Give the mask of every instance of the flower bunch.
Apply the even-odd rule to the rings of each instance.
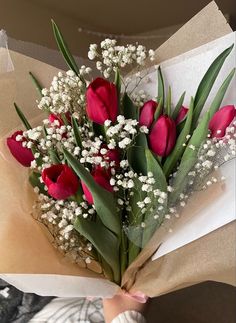
[[[125,46],[121,46],[117,45],[117,41],[113,39],[106,39],[101,42],[100,49],[97,44],[91,44],[89,48],[88,57],[91,60],[97,59],[96,64],[97,69],[102,73],[105,78],[109,78],[113,72],[120,68],[124,68],[128,65],[136,64],[143,65],[148,56],[152,62],[155,54],[153,50],[148,50],[142,45],[137,45],[129,44]]]
[[[15,109],[26,127],[25,131],[18,131],[7,139],[7,144],[13,156],[24,166],[30,168],[29,180],[38,196],[38,201],[35,210],[41,220],[48,228],[54,237],[55,245],[80,265],[82,261],[88,266],[92,261],[99,263],[106,276],[118,283],[128,265],[132,263],[163,222],[174,216],[179,217],[181,207],[185,206],[188,198],[197,186],[203,189],[217,181],[211,172],[221,165],[222,151],[224,151],[224,162],[235,156],[236,110],[234,106],[230,105],[220,108],[225,93],[234,75],[234,69],[229,75],[222,85],[208,111],[202,117],[201,112],[218,73],[212,73],[213,67],[220,69],[233,47],[226,49],[212,64],[200,84],[195,97],[191,99],[189,109],[183,106],[184,94],[173,109],[171,101],[171,91],[165,92],[162,71],[158,69],[158,92],[156,98],[148,98],[141,107],[136,105],[129,92],[121,87],[122,81],[121,69],[127,65],[136,62],[141,65],[148,56],[145,48],[139,45],[117,46],[116,41],[107,39],[101,43],[101,55],[96,45],[91,45],[89,51],[90,59],[98,58],[97,67],[105,66],[104,77],[111,77],[114,73],[114,81],[99,77],[91,81],[86,78],[90,72],[90,68],[78,68],[75,63],[65,44],[61,44],[63,38],[57,26],[53,23],[56,40],[60,35],[60,48],[70,68],[66,73],[59,72],[53,80],[49,89],[41,89],[42,97],[38,107],[48,114],[40,126],[32,127],[17,105]],[[150,50],[149,55],[153,58],[154,53]]]

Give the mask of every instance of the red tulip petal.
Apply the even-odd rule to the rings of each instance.
[[[114,84],[107,81],[101,78],[97,78],[90,84],[86,92],[87,106],[86,108],[88,116],[91,120],[99,124],[103,124],[108,119],[115,121],[118,113],[118,100],[116,88]]]
[[[175,123],[172,119],[167,116],[161,116],[157,121],[153,127],[150,133],[149,138],[149,144],[152,151],[159,156],[165,157],[166,156],[170,153],[173,148],[175,144],[176,138],[176,128]]]
[[[50,123],[55,123],[53,122],[58,121],[59,123],[59,127],[60,127],[64,124],[61,118],[55,114],[51,113],[48,118],[48,119]]]
[[[93,90],[89,88],[86,93],[87,103],[86,109],[89,119],[90,119],[95,122],[102,125],[108,118],[109,120],[109,116],[107,112],[106,107],[100,99],[100,98]]]
[[[169,129],[168,136],[167,146],[166,149],[165,156],[168,156],[174,147],[176,142],[176,126],[174,120],[173,120],[169,118],[168,120],[169,126],[168,124]]]
[[[139,121],[140,126],[145,126],[149,128],[152,124],[154,119],[154,115],[157,107],[157,102],[150,100],[145,103],[141,109]]]
[[[118,112],[118,99],[116,86],[112,83],[110,83],[110,103],[109,107],[110,107],[109,113],[110,119],[112,122],[115,122],[117,118]]]
[[[93,176],[95,181],[102,187],[108,191],[111,192],[113,192],[113,189],[111,185],[110,184],[110,178],[106,175],[103,173],[105,172],[101,173],[100,172],[98,173]]]
[[[82,183],[81,181],[82,188],[86,199],[89,204],[93,204],[93,198],[91,193],[88,188],[83,181]]]
[[[183,120],[184,120],[185,117],[188,112],[189,109],[183,106],[180,108],[180,110],[177,117],[175,121],[176,126],[177,125]]]
[[[168,129],[166,126],[165,116],[161,116],[157,121],[152,129],[150,133],[149,139],[150,147],[153,152],[159,156],[164,156],[165,154],[167,144],[168,134]]]
[[[11,137],[7,138],[7,145],[11,153],[17,161],[25,167],[30,167],[31,163],[34,159],[33,153],[32,153],[31,149],[22,146],[22,141],[16,141],[16,139],[17,135],[21,135],[24,133],[21,131],[16,131]]]
[[[116,149],[111,149],[113,150],[108,150],[106,154],[105,155],[105,159],[108,159],[109,163],[110,162],[114,161],[116,165],[119,165],[120,161],[120,154],[118,150]]]
[[[53,198],[58,199],[65,199],[72,195],[76,194],[77,191],[79,186],[79,181],[76,175],[70,167],[64,164],[57,164],[43,170],[42,174],[42,178],[45,184],[48,188],[48,192]]]
[[[211,120],[209,124],[209,129],[211,132],[211,137],[220,138],[225,136],[225,133],[227,128],[232,122],[236,116],[236,109],[233,105],[230,105],[223,107],[215,113]]]
[[[110,184],[110,176],[108,172],[99,166],[91,173],[96,183],[105,189],[110,192],[113,192],[113,188]],[[86,184],[82,182],[81,184],[82,184],[83,191],[85,195],[86,199],[89,204],[93,204],[93,198],[91,193]]]

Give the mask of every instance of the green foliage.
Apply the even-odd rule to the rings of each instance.
[[[175,146],[170,155],[167,157],[163,166],[163,170],[165,174],[166,178],[168,178],[171,173],[175,168],[183,153],[184,153],[185,147],[184,145],[187,141],[186,137],[190,134],[192,121],[193,112],[193,108],[194,102],[192,97],[191,100],[190,107],[188,112],[186,121],[184,125],[184,127],[177,139],[176,145]]]
[[[210,116],[210,120],[212,118],[215,113],[219,109],[224,97],[227,90],[230,84],[235,73],[235,67],[229,74],[222,84],[217,93],[209,109]]]
[[[158,103],[154,116],[154,122],[157,121],[157,120],[162,113],[163,109],[163,98],[161,97]],[[154,126],[154,123],[153,124]]]
[[[58,155],[56,150],[52,148],[51,147],[48,151],[50,157],[50,161],[51,160],[53,164],[60,164],[61,162]]]
[[[74,156],[64,149],[64,154],[66,159],[69,164],[80,178],[86,185],[90,191],[93,197],[95,208],[97,213],[100,218],[103,225],[118,236],[120,236],[120,232],[121,228],[119,216],[117,212],[115,199],[112,193],[109,192],[96,183],[91,175],[79,162]]]
[[[166,107],[166,114],[169,116],[171,116],[171,99],[172,95],[171,92],[171,88],[169,85],[168,91],[167,98],[166,102],[167,100]]]
[[[38,80],[37,79],[32,72],[29,72],[29,74],[33,83],[38,91],[38,92],[41,97],[43,96],[42,93],[42,87]]]
[[[99,221],[93,222],[78,216],[74,224],[74,228],[82,235],[91,242],[96,249],[109,265],[112,269],[114,277],[114,281],[118,283],[120,282],[119,249],[119,245],[118,240],[115,234],[113,233],[105,226]]]
[[[195,130],[186,148],[181,161],[179,168],[175,177],[172,185],[174,190],[170,195],[170,205],[175,205],[176,202],[180,194],[181,193],[185,192],[186,187],[188,182],[188,174],[196,163],[198,157],[198,153],[202,143],[206,139],[208,132],[208,127],[210,119],[209,112],[207,112],[204,116]]]
[[[214,61],[208,69],[199,85],[194,99],[194,113],[193,118],[192,129],[194,129],[196,125],[201,112],[208,97],[217,77],[226,59],[232,50],[234,45],[232,45],[221,53]]]
[[[181,96],[174,109],[172,113],[172,118],[175,119],[176,119],[179,113],[181,107],[182,107],[184,100],[186,92],[184,92]]]
[[[82,148],[81,138],[80,133],[79,127],[76,119],[72,116],[71,121],[72,119],[72,126],[75,139],[76,145],[81,148]]]
[[[72,54],[71,54],[67,45],[65,41],[59,28],[53,20],[52,21],[51,19],[54,36],[56,40],[58,47],[66,62],[69,68],[75,72],[80,78],[80,79],[84,82],[83,78],[79,75],[79,69]]]
[[[32,129],[31,125],[30,124],[19,107],[18,107],[16,103],[14,103],[15,110],[26,129],[28,130]]]
[[[145,151],[147,166],[147,171],[152,173],[155,180],[155,184],[153,186],[153,190],[158,189],[162,192],[166,192],[167,194],[167,182],[161,166],[154,156],[152,152],[148,149],[145,150]],[[158,222],[153,218],[153,212],[147,212],[145,215],[143,222],[145,223],[145,227],[143,231],[142,244],[142,248],[144,248],[151,238],[155,232],[158,226]],[[152,202],[153,207],[155,208],[157,202],[155,198]],[[167,199],[166,202],[163,206],[164,207],[163,214],[164,216],[166,206],[167,204]],[[162,219],[159,220],[162,221]]]
[[[34,171],[30,173],[29,177],[29,181],[33,188],[37,187],[39,188],[39,192],[43,194],[47,195],[47,193],[44,188],[44,184],[40,182],[40,180],[41,174],[37,172],[34,172]]]
[[[139,117],[138,112],[139,112],[138,109],[130,98],[127,93],[124,93],[123,100],[124,117],[127,119],[131,119],[138,120]]]
[[[157,72],[158,84],[158,89],[157,100],[159,103],[162,98],[162,103],[164,107],[165,102],[164,101],[165,95],[164,82],[162,73],[161,68],[159,65]]]
[[[147,167],[146,163],[145,150],[148,146],[147,142],[146,135],[142,133],[140,133],[135,139],[135,141],[132,146],[128,149],[127,153],[127,157],[129,162],[129,164],[133,170],[137,173],[141,173],[144,175],[148,174],[147,173]]]

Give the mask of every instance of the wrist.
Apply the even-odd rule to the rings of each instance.
[[[114,298],[108,299],[104,299],[103,301],[104,311],[104,315],[106,323],[111,323],[111,321],[121,313],[125,312],[126,311],[135,311],[140,313],[143,314],[146,308],[146,304],[143,304],[129,297],[124,294],[118,294],[113,297]]]

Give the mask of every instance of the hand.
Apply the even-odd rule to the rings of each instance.
[[[104,313],[105,321],[107,323],[111,323],[112,320],[121,313],[126,311],[130,311],[133,310],[139,312],[143,314],[146,308],[147,304],[143,304],[139,302],[138,302],[130,297],[126,296],[126,295],[122,293],[116,295],[112,298],[103,300]]]

